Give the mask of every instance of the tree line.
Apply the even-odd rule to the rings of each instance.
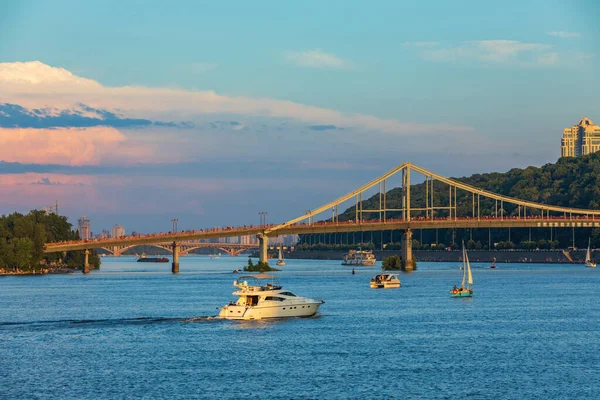
[[[79,239],[79,233],[73,230],[71,225],[65,216],[61,216],[55,213],[38,210],[33,210],[26,214],[16,213],[0,216],[0,269],[29,271],[43,267],[60,267],[79,268],[83,266],[84,256],[82,251],[71,251],[64,253],[44,253],[44,246],[46,242],[66,241]],[[98,268],[100,264],[99,258],[93,251],[89,258],[89,262],[93,267]]]

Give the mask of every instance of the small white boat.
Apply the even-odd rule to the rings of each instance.
[[[286,264],[284,260],[283,251],[282,253],[282,248],[280,245],[279,249],[278,260],[276,264],[278,266],[285,266]]]
[[[323,301],[298,296],[287,290],[282,289],[277,278],[271,275],[259,274],[260,275],[241,276],[232,284],[239,289],[233,293],[238,299],[221,308],[218,317],[233,320],[255,320],[271,318],[300,317],[308,317],[314,315]]]
[[[401,286],[401,282],[397,274],[379,274],[372,278],[370,282],[370,288],[398,288]]]
[[[586,255],[585,262],[586,267],[596,268],[596,263],[592,261],[591,256],[591,252],[590,248],[591,242],[591,238],[590,238],[588,243],[588,247]]]
[[[350,250],[348,254],[343,257],[342,265],[353,266],[374,266],[376,262],[376,258],[372,251],[363,251],[359,249],[358,251],[354,250]]]

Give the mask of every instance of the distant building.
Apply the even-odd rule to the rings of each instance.
[[[109,235],[109,231],[105,230],[102,230],[102,232],[96,236],[99,239],[106,239],[110,237]]]
[[[569,128],[565,128],[563,132],[563,137],[561,141],[561,157],[578,157],[600,151],[600,126],[594,125],[592,121],[588,118],[584,118],[579,121],[579,123]]]
[[[111,237],[113,238],[117,238],[123,236],[125,236],[125,230],[123,226],[119,225],[115,225],[111,230]]]
[[[90,226],[91,222],[84,216],[82,216],[78,221],[78,227],[80,238],[83,240],[89,240],[91,237],[91,233]]]

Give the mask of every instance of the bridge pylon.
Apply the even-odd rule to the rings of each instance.
[[[176,242],[173,242],[172,245],[173,258],[172,267],[172,273],[174,274],[178,274],[179,272],[179,258],[180,244]]]
[[[91,270],[89,262],[89,257],[90,251],[91,250],[88,249],[84,250],[84,264],[82,272],[85,274],[89,274],[91,271]]]
[[[267,263],[268,265],[268,258],[267,254],[268,246],[268,236],[267,236],[263,234],[259,234],[258,236],[257,234],[259,241],[259,262],[262,263]]]
[[[414,270],[415,262],[413,258],[412,249],[412,232],[410,228],[404,231],[402,239],[402,257],[404,264],[404,270],[409,271]]]

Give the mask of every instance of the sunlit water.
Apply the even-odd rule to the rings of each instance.
[[[337,261],[290,260],[279,276],[284,287],[300,295],[326,300],[316,318],[239,322],[214,319],[218,307],[233,299],[233,269],[242,267],[247,258],[181,257],[181,274],[170,275],[170,264],[139,264],[129,257],[103,259],[102,269],[88,274],[0,278],[0,398],[52,399],[61,398],[117,399],[122,398],[252,398],[270,399],[397,398],[584,399],[600,398],[600,270],[570,265],[500,264],[496,270],[487,269],[487,264],[474,264],[475,296],[471,299],[450,298],[449,289],[461,279],[457,264],[419,263],[419,271],[401,275],[401,289],[370,290],[369,279],[379,270],[359,267],[355,276]]]

